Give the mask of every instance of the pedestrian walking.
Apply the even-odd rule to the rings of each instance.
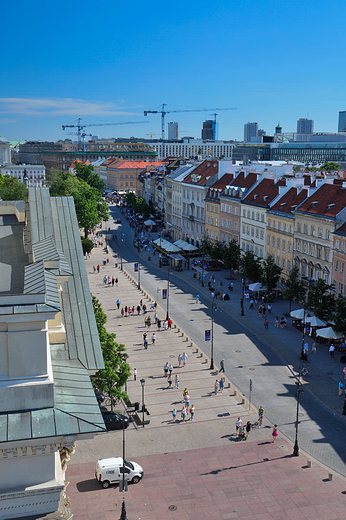
[[[127,317],[128,313],[128,308],[126,305],[124,309],[125,313],[125,317]]]
[[[161,328],[161,321],[159,318],[157,321],[157,329],[160,330]]]
[[[196,303],[199,303],[199,299],[200,297],[198,293],[197,293],[195,297],[196,299]]]
[[[188,359],[188,357],[185,352],[183,352],[182,357],[183,367],[185,367]]]
[[[143,304],[142,308],[143,310],[143,314],[146,314],[146,304]]]
[[[173,366],[170,362],[168,369],[169,367],[169,373],[172,374],[173,368]]]
[[[284,317],[281,317],[280,321],[280,325],[281,329],[283,329],[285,325],[285,322]]]
[[[171,388],[172,386],[172,380],[173,382],[172,374],[170,373],[167,379],[168,383],[168,387]]]
[[[187,415],[185,406],[184,405],[181,411],[181,415],[183,423],[184,422],[186,421],[186,415]]]
[[[154,346],[156,338],[155,332],[153,332],[152,337],[152,343]]]
[[[306,343],[305,341],[303,349],[304,356],[306,356],[306,361],[307,359],[309,349],[309,345],[307,341]]]
[[[132,314],[133,316],[135,312],[135,308],[133,305],[132,310]]]
[[[219,382],[216,378],[216,380],[214,384],[214,390],[216,396],[219,390]]]
[[[147,349],[148,347],[148,336],[146,332],[143,335],[144,348]]]
[[[266,307],[264,303],[262,306],[262,317],[265,318],[266,311]]]
[[[122,319],[124,317],[125,313],[124,308],[122,308],[121,311]]]
[[[112,283],[112,287],[114,287],[115,280],[113,276],[112,278],[112,282],[110,283]]]
[[[254,309],[254,301],[251,297],[249,309]]]
[[[171,329],[172,323],[171,317],[170,319],[169,317],[167,324],[168,329]]]
[[[344,385],[342,381],[340,381],[338,385],[339,396],[342,396]]]
[[[185,406],[187,410],[189,409],[190,401],[190,397],[188,393],[184,395],[184,400]]]
[[[272,306],[269,302],[268,304],[268,313],[271,313],[272,309]]]
[[[260,305],[259,308],[259,318],[262,318],[262,305]]]
[[[279,328],[279,318],[280,317],[276,316],[275,323],[275,327]]]
[[[115,278],[115,283],[118,288],[118,278]]]
[[[224,389],[225,379],[226,378],[221,378],[219,384],[219,388],[221,393],[222,393]]]
[[[183,392],[183,399],[185,395],[188,394],[188,390],[186,387]]]
[[[220,363],[220,366],[219,373],[222,372],[224,373],[225,372],[224,365],[224,361],[226,360],[222,359]]]
[[[264,325],[265,329],[268,329],[269,323],[268,319],[266,318],[264,321]]]
[[[140,312],[141,308],[139,304],[137,307],[137,314],[140,315]]]
[[[272,436],[273,440],[272,442],[274,443],[277,436],[278,436],[277,425],[275,424],[273,429],[272,432]]]
[[[315,340],[312,345],[311,351],[311,355],[312,354],[316,355],[317,351],[316,342]]]
[[[182,357],[180,353],[178,356],[178,364],[180,368],[182,364]]]
[[[94,275],[96,271],[96,268],[97,267],[93,266],[93,271]]]
[[[175,376],[175,386],[178,390],[179,388],[179,376],[177,373]]]
[[[166,376],[167,378],[168,372],[168,368],[169,366],[167,361],[164,366],[164,376]]]
[[[177,413],[176,409],[173,409],[172,414],[172,422],[175,422],[176,421],[176,417]]]
[[[238,417],[238,419],[236,421],[236,432],[238,432],[239,428],[242,427],[243,427],[243,423],[240,417]]]
[[[335,347],[332,343],[329,348],[329,354],[331,358],[334,358],[335,356]]]
[[[157,324],[158,317],[158,313],[156,312],[154,316],[155,322]]]
[[[195,407],[193,404],[190,409],[190,416],[191,422],[194,418],[195,411]]]
[[[117,307],[119,310],[121,303],[120,299],[119,298],[116,302]]]
[[[100,271],[100,267],[101,266],[97,265],[97,273],[101,272]]]
[[[233,282],[231,282],[230,285],[230,291],[233,291]]]
[[[134,381],[136,381],[137,377],[137,370],[135,367],[133,373]]]
[[[163,324],[163,329],[166,330],[167,330],[168,326],[168,322],[166,319]]]
[[[246,428],[245,427],[246,433],[246,439],[248,438],[252,428],[251,422],[249,421],[247,421]]]

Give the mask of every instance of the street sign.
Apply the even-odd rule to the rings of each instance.
[[[135,263],[134,266],[134,271],[137,272],[138,272],[138,263]]]
[[[209,330],[205,330],[205,342],[210,342],[211,338],[211,331]]]

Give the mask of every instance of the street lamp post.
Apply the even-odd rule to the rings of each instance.
[[[127,520],[126,508],[125,501],[125,420],[124,422],[125,417],[123,415],[122,427],[123,426],[122,431],[123,429],[123,465],[122,469],[123,469],[122,490],[123,494],[121,512],[120,520]]]
[[[141,249],[139,245],[138,248],[138,252],[139,256],[138,263],[138,289],[140,289],[141,288],[140,283],[140,255]]]
[[[142,427],[144,427],[144,420],[145,408],[144,391],[145,383],[145,379],[141,379],[140,381],[142,388],[142,415]]]
[[[204,287],[204,253],[203,251],[202,264],[202,281],[201,286]]]
[[[169,318],[169,295],[170,277],[170,267],[168,267],[168,271],[167,286],[167,304],[166,319],[168,322]]]
[[[123,240],[124,233],[122,231],[121,236],[121,270],[123,270],[123,258],[122,254]]]
[[[217,310],[217,306],[218,305],[214,304],[214,300],[212,297],[212,318],[211,337],[211,355],[210,370],[213,370],[214,368],[214,307],[216,311]]]
[[[299,369],[299,375],[296,379],[295,384],[297,388],[296,398],[297,398],[296,420],[295,427],[296,427],[295,442],[292,456],[299,456],[298,434],[299,414],[299,409],[300,393],[304,391],[301,387],[302,386],[301,377],[302,367],[300,364]]]

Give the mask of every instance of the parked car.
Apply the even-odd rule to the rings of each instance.
[[[95,473],[96,478],[103,488],[108,488],[110,484],[114,484],[123,479],[123,468],[125,465],[125,479],[133,483],[138,483],[144,475],[144,472],[141,466],[135,462],[128,461],[124,458],[124,465],[122,457],[114,457],[112,458],[102,459],[97,461]]]
[[[116,412],[107,411],[103,411],[102,414],[105,424],[106,428],[108,431],[121,429],[124,428],[122,427],[127,428],[129,424],[129,420],[128,419],[125,415],[116,413]]]

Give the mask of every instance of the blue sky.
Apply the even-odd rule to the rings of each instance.
[[[255,121],[270,135],[279,120],[284,131],[295,131],[297,118],[308,117],[315,121],[315,131],[337,132],[338,111],[346,110],[344,53],[345,49],[343,23],[346,13],[345,1],[335,0],[329,4],[320,0],[293,0],[286,2],[267,0],[166,2],[159,1],[145,2],[74,1],[46,2],[34,0],[29,3],[19,0],[15,4],[5,3],[2,7],[2,51],[0,55],[0,136],[12,140],[27,139],[54,140],[68,137],[60,125],[73,123],[80,116],[84,124],[149,120],[148,124],[95,127],[85,131],[105,137],[144,137],[149,133],[159,134],[161,126],[160,115],[143,116],[143,111],[160,108],[161,103],[167,103],[167,110],[206,108],[206,112],[167,114],[166,121],[178,121],[182,135],[200,137],[203,120],[211,119],[212,107],[237,107],[236,111],[219,111],[219,139],[242,139],[244,123]]]

